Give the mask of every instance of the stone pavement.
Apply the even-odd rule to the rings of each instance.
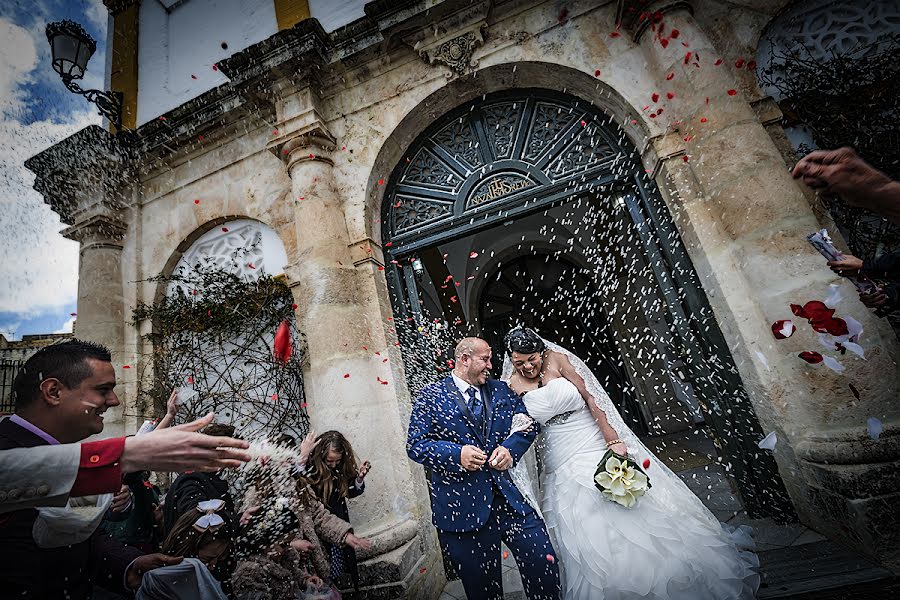
[[[849,549],[834,543],[800,523],[780,524],[771,519],[751,519],[744,510],[739,497],[732,489],[723,468],[714,462],[715,448],[703,433],[688,432],[644,440],[650,449],[684,480],[687,485],[720,520],[731,525],[747,525],[753,528],[753,535],[761,565],[762,582],[757,597],[761,599],[778,598],[797,600],[844,600],[859,599],[875,600],[900,597],[900,583],[888,572]],[[523,600],[525,595],[514,559],[510,556],[501,562],[506,600]],[[449,581],[439,600],[467,600],[460,580]]]

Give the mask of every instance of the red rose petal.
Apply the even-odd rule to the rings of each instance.
[[[295,310],[298,308],[298,305],[295,303],[292,304],[292,309]]]
[[[276,361],[282,364],[286,364],[290,360],[293,350],[290,328],[289,324],[287,320],[283,320],[277,328],[273,345],[273,355]]]
[[[130,365],[123,365],[122,368],[125,369],[129,369],[131,368]]]
[[[723,59],[719,58],[714,62],[714,66],[718,66],[722,64],[723,63]]]
[[[658,102],[659,98],[659,94],[658,93],[654,93],[651,95],[651,99],[654,103]]]
[[[218,71],[218,67],[217,64],[213,64],[212,66],[212,70],[217,71]]]
[[[819,363],[823,361],[823,357],[819,352],[814,352],[804,351],[806,352],[801,352],[798,356],[802,359],[808,363],[813,364]]]
[[[670,72],[666,77],[667,82],[668,81],[673,79],[675,75],[675,73],[674,72]]]
[[[478,257],[478,253],[473,251],[472,251],[469,256],[470,259],[473,259]]]
[[[683,162],[687,162],[689,161],[689,157],[687,155],[683,155],[682,158]]]
[[[660,38],[660,40],[659,40],[662,47],[665,48],[668,46],[669,42],[669,40],[665,38]]]
[[[547,554],[546,556],[546,560],[551,563],[555,562],[555,557],[551,554]]]
[[[382,178],[378,180],[378,184],[381,185],[385,184],[384,183],[384,179]]]
[[[682,63],[686,65],[690,63],[691,58],[694,54],[690,51],[688,51],[685,55]]]
[[[598,77],[601,75],[601,71],[600,69],[596,69],[594,73],[595,78],[596,77]]]
[[[672,92],[667,92],[666,97],[667,95],[667,99],[672,100],[675,96],[676,95]]]
[[[680,31],[677,29],[673,29],[670,34],[670,38],[675,39],[677,39],[679,36],[680,35]]]
[[[729,89],[726,93],[730,96],[735,96],[737,93],[738,92],[734,89]]]
[[[786,319],[784,320],[779,320],[772,324],[771,328],[774,336],[777,339],[785,339],[791,336],[796,330],[796,328],[791,320]]]
[[[620,37],[621,34],[617,31],[614,31],[610,33],[610,37],[616,38]]]
[[[735,63],[735,67],[739,69],[743,67],[746,61],[742,58],[738,58]]]
[[[230,230],[226,227],[222,227],[221,229],[222,231],[227,233]]]
[[[195,199],[194,202],[195,205],[197,205],[201,202],[200,201],[199,199]]]
[[[648,469],[650,465],[650,460],[651,459],[647,458],[643,461],[642,465],[644,469]]]
[[[349,373],[345,373],[342,377],[346,379],[350,377],[350,374]]]
[[[757,64],[755,60],[749,60],[746,65],[748,70],[755,70],[757,66]]]
[[[709,120],[705,117],[702,117],[700,120],[701,123],[707,123],[708,121]]]

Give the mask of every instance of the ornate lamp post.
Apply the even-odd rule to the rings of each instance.
[[[100,114],[109,120],[114,126],[117,132],[121,129],[123,93],[113,91],[83,90],[75,81],[83,78],[88,62],[96,49],[96,41],[78,24],[68,19],[48,24],[46,28],[46,34],[51,47],[53,68],[61,77],[65,85],[71,92],[84,96],[88,101],[96,104]]]

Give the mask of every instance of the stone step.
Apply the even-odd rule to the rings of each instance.
[[[758,599],[791,598],[813,594],[810,598],[844,598],[842,595],[824,595],[831,592],[839,593],[842,588],[849,591],[864,585],[873,593],[880,588],[891,584],[893,578],[892,573],[861,556],[858,552],[826,540],[814,543],[759,552],[762,581],[758,595]],[[875,599],[882,596],[871,595],[865,597]]]

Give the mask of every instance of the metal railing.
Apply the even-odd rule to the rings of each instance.
[[[14,412],[14,401],[12,397],[12,389],[14,380],[25,361],[21,360],[0,360],[0,415],[10,414]]]

